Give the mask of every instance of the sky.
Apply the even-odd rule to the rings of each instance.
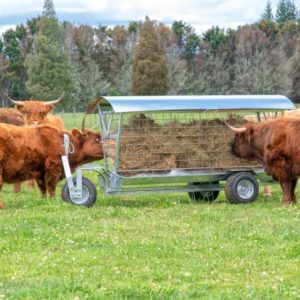
[[[195,28],[196,32],[200,34],[213,26],[217,25],[223,28],[235,28],[239,25],[256,22],[261,15],[266,5],[266,0],[183,0],[77,0],[53,0],[56,12],[59,20],[66,20],[75,24],[104,25],[110,26],[117,25],[126,25],[131,20],[137,21],[144,20],[146,14],[150,19],[162,22],[167,25],[171,25],[174,20],[181,20]],[[26,21],[29,18],[38,16],[42,12],[44,0],[0,0],[0,34],[9,28]],[[271,0],[273,10],[275,10],[279,0]],[[295,0],[296,7],[300,7],[300,0]]]

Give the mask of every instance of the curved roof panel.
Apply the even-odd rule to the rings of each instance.
[[[188,111],[192,110],[205,111],[227,111],[250,110],[260,111],[277,110],[286,110],[295,109],[294,105],[287,97],[279,95],[227,95],[225,96],[107,96],[101,97],[100,104],[101,110],[111,110],[116,113],[142,112],[165,111]]]

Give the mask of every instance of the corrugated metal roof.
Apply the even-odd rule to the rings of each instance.
[[[286,110],[295,109],[294,105],[287,97],[279,95],[228,95],[224,96],[106,96],[101,98],[100,103],[101,110],[111,110],[116,113],[142,112],[159,111],[188,111],[192,110],[205,111],[226,111],[249,110],[261,111],[276,110]]]

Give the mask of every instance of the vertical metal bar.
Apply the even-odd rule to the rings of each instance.
[[[258,122],[262,122],[261,121],[260,113],[258,112],[256,113],[257,115]]]
[[[77,108],[73,107],[73,126],[76,127],[76,109]]]
[[[109,136],[109,132],[111,128],[113,118],[113,114],[111,112],[110,117],[108,123],[107,129],[108,133]]]
[[[77,168],[76,171],[76,187],[77,191],[78,191],[82,192],[82,170],[79,168]]]
[[[101,142],[103,154],[104,166],[105,170],[108,171],[108,164],[106,152],[105,142],[104,142],[106,135],[106,130],[104,120],[104,115],[99,104],[98,105],[98,110],[99,122],[101,126],[102,132]]]
[[[98,105],[99,118],[101,126],[102,132],[102,134],[106,137],[107,134],[107,130],[105,122],[105,115],[103,111],[101,109],[100,105]]]
[[[120,157],[120,146],[121,142],[122,126],[123,115],[121,112],[119,115],[118,129],[117,134],[116,148],[115,159],[115,173],[117,173],[119,167]]]

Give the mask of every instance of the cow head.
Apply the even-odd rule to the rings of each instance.
[[[225,122],[227,126],[235,135],[234,139],[232,143],[232,149],[231,147],[232,154],[238,157],[242,158],[251,159],[255,157],[255,155],[253,145],[254,125],[252,124],[247,124],[246,127],[238,128],[232,126]]]
[[[61,97],[55,100],[51,101],[39,101],[35,100],[21,101],[17,101],[9,98],[9,99],[16,107],[21,113],[24,117],[25,123],[27,125],[37,125],[43,122],[43,121],[49,112],[50,113],[53,109],[55,104],[59,102],[62,99],[63,95],[62,93]]]
[[[81,164],[91,162],[97,160],[103,159],[103,152],[101,143],[101,137],[100,133],[98,133],[88,130],[86,130],[82,132],[77,129],[73,129],[71,133],[73,138],[73,142],[75,147],[75,152],[76,160]]]

